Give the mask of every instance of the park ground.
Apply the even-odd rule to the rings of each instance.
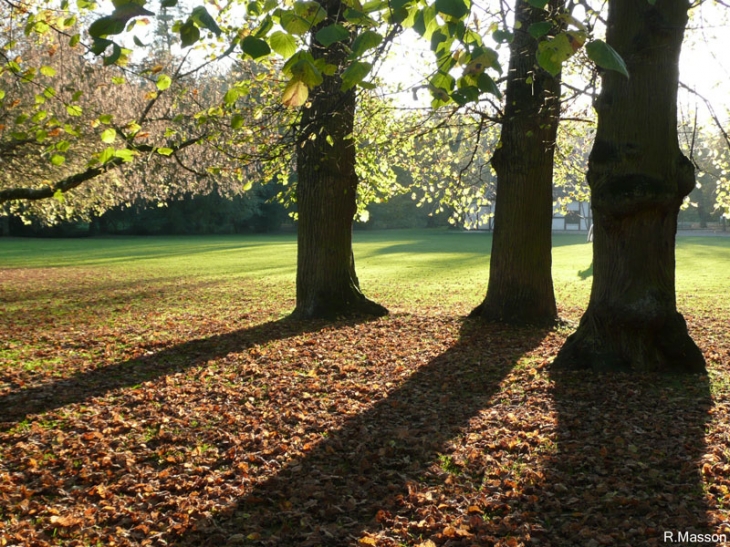
[[[355,250],[361,284],[367,295],[390,308],[390,316],[373,321],[291,322],[284,318],[294,307],[295,238],[291,235],[179,238],[123,238],[68,240],[0,239],[0,546],[246,546],[423,546],[615,545],[720,544],[730,527],[730,237],[679,237],[677,253],[677,302],[708,361],[707,376],[602,375],[552,372],[549,364],[587,305],[591,276],[591,249],[582,235],[555,235],[552,267],[560,312],[567,324],[555,329],[511,328],[465,321],[464,315],[483,298],[487,282],[490,235],[444,231],[357,232]]]

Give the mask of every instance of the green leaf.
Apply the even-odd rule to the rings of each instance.
[[[312,1],[298,1],[294,3],[294,13],[309,22],[310,26],[314,26],[325,20],[327,16],[326,10],[321,6],[319,2],[311,0]]]
[[[53,67],[47,66],[41,66],[40,71],[44,76],[52,77],[56,75],[56,71]]]
[[[201,27],[206,28],[218,36],[223,32],[204,6],[198,6],[192,10],[190,18]]]
[[[433,32],[437,29],[439,25],[436,19],[436,10],[435,5],[431,5],[422,10],[420,10],[416,16],[413,28],[420,35],[426,39],[430,39]]]
[[[310,22],[290,11],[286,11],[281,13],[280,23],[283,29],[288,33],[296,35],[302,35],[308,32],[312,26]]]
[[[362,27],[373,27],[377,26],[377,22],[371,18],[371,17],[364,13],[355,9],[349,8],[344,11],[344,18],[349,22],[355,25]]]
[[[83,110],[80,106],[76,105],[67,105],[66,108],[67,112],[70,116],[74,116],[77,117],[82,115],[83,111]]]
[[[186,47],[190,46],[196,43],[200,38],[200,32],[196,25],[189,19],[187,22],[180,26],[179,30],[181,41],[181,46]]]
[[[99,160],[101,164],[104,164],[111,160],[114,156],[115,151],[113,147],[108,147],[103,151],[102,151],[100,155]]]
[[[136,154],[132,150],[126,149],[117,149],[114,153],[114,157],[122,159],[123,162],[127,163],[131,162]]]
[[[486,73],[483,73],[478,76],[477,81],[478,88],[483,92],[492,94],[501,99],[502,95],[498,87],[492,78]]]
[[[595,62],[600,67],[609,70],[613,70],[618,72],[629,78],[629,72],[623,59],[612,47],[601,40],[596,40],[586,44],[586,52],[589,58]]]
[[[313,63],[308,58],[304,57],[291,66],[290,71],[294,79],[301,81],[309,88],[315,87],[319,85],[323,82],[323,77],[321,73]]]
[[[536,55],[538,64],[550,74],[556,76],[562,69],[563,62],[570,58],[575,52],[573,42],[567,33],[561,33],[551,40],[543,41],[538,44],[538,50]]]
[[[241,49],[254,60],[268,55],[271,53],[271,49],[266,41],[250,36],[246,36],[241,43]]]
[[[240,114],[234,114],[231,118],[231,128],[235,130],[241,129],[243,127],[244,123],[244,117]]]
[[[372,68],[372,64],[355,60],[342,74],[342,91],[346,91],[358,84],[368,75]]]
[[[367,30],[357,36],[352,45],[352,52],[349,58],[354,59],[358,58],[366,51],[377,47],[383,40],[383,36],[376,32],[371,30]]]
[[[133,42],[139,47],[146,47],[144,43],[136,36],[133,37]]]
[[[89,28],[89,34],[94,38],[98,38],[106,36],[119,34],[124,31],[127,21],[122,19],[116,18],[112,16],[106,16],[94,21]]]
[[[110,144],[114,142],[116,138],[116,130],[112,128],[108,128],[101,133],[101,141],[107,144]]]
[[[447,73],[443,71],[439,71],[430,79],[429,83],[429,87],[445,90],[447,97],[449,92],[453,89],[455,85],[455,81],[454,77]]]
[[[434,98],[434,103],[445,104],[449,103],[451,99],[449,93],[445,89],[429,84],[428,88]]]
[[[154,16],[155,14],[136,3],[131,2],[119,6],[108,16],[102,17],[91,24],[88,30],[89,34],[94,38],[117,34],[123,32],[126,25],[129,20],[135,17],[144,16]]]
[[[163,147],[160,147],[156,149],[157,153],[164,156],[169,156],[175,151],[171,148]]]
[[[55,146],[58,151],[63,153],[69,150],[70,146],[70,142],[66,140],[63,140],[58,142]]]
[[[80,41],[80,34],[77,33],[70,37],[69,43],[70,47],[75,47]]]
[[[308,98],[309,90],[305,84],[299,80],[292,80],[287,84],[282,97],[282,103],[286,106],[292,108],[298,107],[304,104]]]
[[[544,9],[547,4],[549,0],[528,0],[528,3],[532,6],[540,9]]]
[[[65,198],[63,193],[61,189],[57,189],[54,193],[52,198],[62,204],[65,202]]]
[[[386,0],[371,0],[362,6],[362,10],[366,13],[370,13],[372,12],[379,11],[388,6],[390,2]]]
[[[459,89],[451,94],[451,98],[459,105],[462,106],[468,103],[477,101],[479,96],[479,89],[473,86],[468,86]]]
[[[66,160],[65,156],[59,155],[53,155],[51,158],[51,163],[54,165],[59,166],[64,164]]]
[[[96,55],[101,55],[109,46],[113,44],[113,41],[103,38],[93,38],[93,44],[89,50]]]
[[[348,30],[342,24],[332,24],[321,29],[316,33],[315,37],[318,42],[324,46],[327,47],[334,43],[348,39],[350,35]]]
[[[324,58],[320,58],[315,61],[314,65],[323,75],[332,76],[337,73],[337,65],[327,63]]]
[[[476,75],[481,73],[488,68],[492,68],[498,70],[501,74],[501,68],[498,63],[498,53],[490,48],[476,48],[472,55],[471,61],[467,65],[464,70],[464,73],[468,75]]]
[[[230,106],[234,104],[238,99],[240,95],[240,90],[234,87],[229,89],[226,93],[224,97],[224,101],[226,105]]]
[[[259,38],[264,38],[273,27],[274,23],[271,17],[267,15],[258,27],[253,35],[254,37]]]
[[[463,0],[436,0],[435,5],[436,10],[440,13],[447,15],[456,19],[463,19],[470,11],[470,2]]]
[[[295,38],[288,33],[281,31],[276,31],[269,37],[269,43],[272,49],[281,56],[285,58],[291,57],[296,51],[297,47]]]
[[[113,115],[111,114],[103,114],[99,116],[99,122],[106,125],[110,124],[113,120]]]
[[[122,52],[121,48],[118,44],[114,43],[112,45],[112,54],[104,57],[104,61],[103,62],[104,66],[109,66],[115,63],[120,59]]]
[[[178,4],[178,0],[162,0],[161,5],[160,3],[161,8],[167,8],[174,7]]]
[[[261,7],[260,3],[255,1],[252,1],[248,3],[247,8],[247,13],[250,15],[254,17],[261,15]]]
[[[158,77],[156,84],[157,89],[161,91],[167,90],[171,85],[173,79],[169,76],[161,73]]]
[[[543,36],[547,34],[551,30],[553,26],[552,22],[548,21],[541,21],[543,22],[534,23],[528,27],[528,32],[533,38],[538,39]]]

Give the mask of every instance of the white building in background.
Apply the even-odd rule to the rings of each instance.
[[[552,231],[588,231],[592,223],[592,214],[589,202],[582,202],[574,201],[567,204],[567,214],[561,214],[559,207],[554,206],[552,224]]]
[[[582,202],[574,201],[567,204],[567,214],[562,214],[561,209],[558,205],[554,205],[552,224],[552,231],[557,232],[582,231],[587,232],[592,224],[592,216],[590,202]],[[494,227],[494,213],[495,207],[492,203],[491,205],[476,208],[465,215],[465,221],[464,225],[467,230],[482,230],[491,231]]]

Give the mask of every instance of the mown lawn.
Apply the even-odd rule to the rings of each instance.
[[[181,546],[274,545],[477,546],[490,545],[663,545],[666,533],[730,534],[730,298],[730,238],[679,238],[677,256],[678,303],[708,361],[707,377],[608,376],[550,372],[550,362],[570,330],[514,329],[463,321],[463,316],[483,298],[488,274],[490,235],[439,231],[357,232],[355,249],[360,282],[367,295],[391,308],[391,316],[371,322],[295,323],[283,319],[293,306],[296,239],[290,234],[266,236],[60,240],[0,240],[0,545],[176,545]],[[590,292],[591,248],[581,235],[556,235],[552,266],[561,315],[577,322]]]

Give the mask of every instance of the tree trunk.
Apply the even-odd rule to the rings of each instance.
[[[551,0],[548,11],[532,7],[526,0],[517,0],[515,7],[516,16],[514,38],[510,46],[510,60],[505,99],[505,112],[501,135],[501,146],[494,154],[492,164],[497,174],[497,184],[493,239],[488,287],[484,301],[472,311],[471,316],[513,324],[552,324],[558,318],[551,274],[551,239],[553,203],[552,190],[553,161],[560,106],[560,80],[539,68],[536,63],[537,40],[528,34],[529,25],[548,20],[563,3],[558,0]]]
[[[684,0],[659,0],[653,7],[649,2],[633,0],[610,0],[607,41],[625,59],[630,75],[628,79],[613,70],[603,74],[602,90],[596,106],[598,117],[597,135],[589,159],[588,182],[591,189],[594,220],[593,282],[589,305],[576,332],[570,336],[554,362],[555,368],[574,369],[674,372],[701,372],[706,368],[702,354],[688,333],[685,320],[675,307],[675,241],[678,212],[683,199],[694,188],[694,168],[680,150],[677,135],[677,111],[678,63],[689,3]]]
[[[368,315],[381,316],[387,314],[387,309],[367,299],[360,290],[356,274],[352,249],[352,226],[356,208],[356,196],[358,180],[356,173],[356,150],[353,140],[349,137],[353,131],[356,106],[356,94],[354,89],[342,92],[340,74],[344,67],[348,52],[343,43],[336,43],[325,49],[312,39],[311,51],[315,59],[325,57],[328,63],[338,66],[338,72],[332,76],[325,76],[322,84],[312,89],[309,107],[303,109],[297,154],[298,258],[296,284],[296,307],[292,315],[301,318],[332,318],[351,315]],[[341,1],[321,2],[330,16],[313,31],[313,36],[319,28],[337,22],[342,10]]]

